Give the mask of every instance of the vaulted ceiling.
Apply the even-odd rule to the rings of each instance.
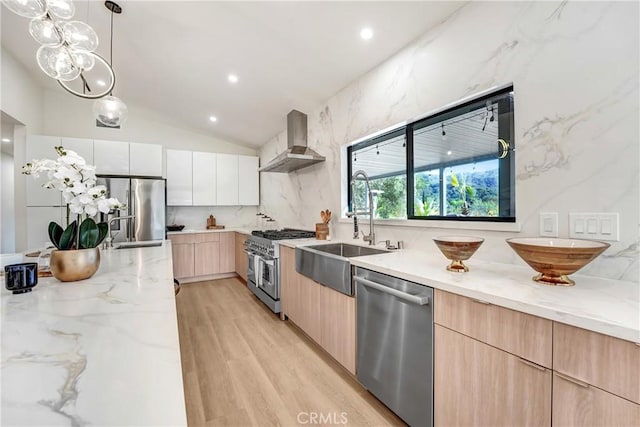
[[[444,19],[464,4],[459,2],[364,2],[358,1],[320,2],[144,1],[119,0],[124,13],[114,17],[114,68],[117,74],[117,84],[114,94],[124,100],[168,115],[190,128],[248,146],[260,146],[285,128],[285,115],[294,108],[307,113]],[[2,7],[2,45],[26,67],[40,84],[54,90],[63,90],[39,70],[35,58],[38,45],[28,34],[28,19],[20,17]],[[110,13],[100,1],[76,1],[76,19],[88,22],[97,32],[101,41],[98,53],[108,59]],[[362,27],[371,27],[374,32],[373,38],[365,41],[358,36]],[[240,78],[236,84],[229,83],[227,77],[231,72]],[[215,124],[208,119],[212,115],[219,119]]]

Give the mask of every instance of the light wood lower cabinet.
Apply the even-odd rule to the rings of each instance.
[[[436,324],[435,328],[434,411],[434,422],[436,426],[551,426],[551,370],[528,361]]]
[[[194,276],[201,276],[217,274],[221,273],[220,264],[220,257],[221,253],[220,248],[220,242],[213,241],[211,242],[205,242],[195,243],[194,254],[195,252],[195,265],[194,269],[195,273]]]
[[[323,348],[354,375],[356,371],[356,330],[355,326],[356,312],[355,298],[343,294],[327,287],[321,286],[320,305],[321,326],[320,335],[320,342]]]
[[[590,427],[613,426],[622,426],[637,427],[640,423],[640,405],[614,395],[583,382],[554,371],[553,384],[553,426],[569,426],[574,427],[581,426]]]
[[[176,278],[181,278],[192,277],[195,275],[194,268],[194,246],[192,243],[182,244],[172,242],[173,273]]]
[[[640,345],[627,341],[560,323],[554,322],[554,353],[553,370],[577,379],[636,403],[640,404]]]
[[[245,242],[247,237],[244,233],[235,232],[235,271],[246,283],[247,279],[248,259],[247,255],[244,251],[245,247]]]
[[[356,363],[355,299],[324,286],[306,277],[299,274],[295,271],[295,252],[292,248],[281,247],[280,257],[281,263],[281,297],[283,313],[310,337],[349,371],[355,375]]]
[[[168,235],[172,243],[174,276],[178,279],[192,281],[209,279],[218,274],[235,273],[235,232],[221,232],[219,233],[197,233]]]
[[[539,317],[502,307],[482,301],[469,298],[440,290],[436,290],[434,319],[436,323],[523,358],[549,368],[552,366],[552,334],[553,322]]]
[[[219,264],[220,272],[235,272],[235,232],[226,232],[224,233],[220,233],[220,255]]]

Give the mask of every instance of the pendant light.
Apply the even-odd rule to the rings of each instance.
[[[96,120],[108,127],[120,127],[126,121],[128,114],[128,109],[126,105],[122,100],[114,96],[111,91],[108,96],[98,99],[94,102],[93,111]],[[105,7],[111,11],[110,49],[110,65],[112,70],[113,62],[113,14],[119,14],[123,11],[119,5],[111,1],[105,1]]]
[[[36,54],[36,60],[42,71],[50,77],[57,80],[60,85],[71,94],[84,98],[95,99],[105,96],[111,92],[115,84],[115,76],[111,67],[104,59],[95,53],[99,43],[98,37],[94,30],[86,23],[79,21],[68,21],[75,15],[75,6],[72,0],[0,0],[9,10],[23,17],[30,18],[29,31],[32,37],[41,45]],[[92,92],[82,72],[92,70],[96,64],[106,69],[109,76],[109,85],[100,93],[85,93]],[[74,91],[68,83],[74,81],[79,78],[82,83],[82,92]]]

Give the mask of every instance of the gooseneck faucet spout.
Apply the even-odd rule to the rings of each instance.
[[[108,223],[108,230],[104,245],[104,249],[108,249],[113,247],[113,240],[111,227],[113,222],[121,220],[128,220],[135,219],[135,215],[130,215],[126,216],[117,216],[112,218],[108,220],[107,225]]]
[[[369,177],[364,170],[358,170],[353,175],[351,179],[352,197],[352,204],[353,210],[346,213],[347,217],[353,217],[354,221],[354,234],[353,238],[357,239],[359,236],[357,215],[369,215],[369,234],[367,235],[363,234],[363,240],[371,245],[375,245],[374,220],[374,215],[373,194],[370,187]],[[356,203],[355,192],[356,194],[356,182],[359,176],[363,178],[365,183],[365,189],[367,194],[369,207],[368,211],[358,211]]]

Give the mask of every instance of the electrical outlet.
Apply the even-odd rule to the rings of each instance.
[[[619,213],[569,213],[569,238],[592,239],[606,241],[619,241]]]
[[[545,237],[558,237],[558,212],[548,212],[544,213],[539,213],[539,235]]]

